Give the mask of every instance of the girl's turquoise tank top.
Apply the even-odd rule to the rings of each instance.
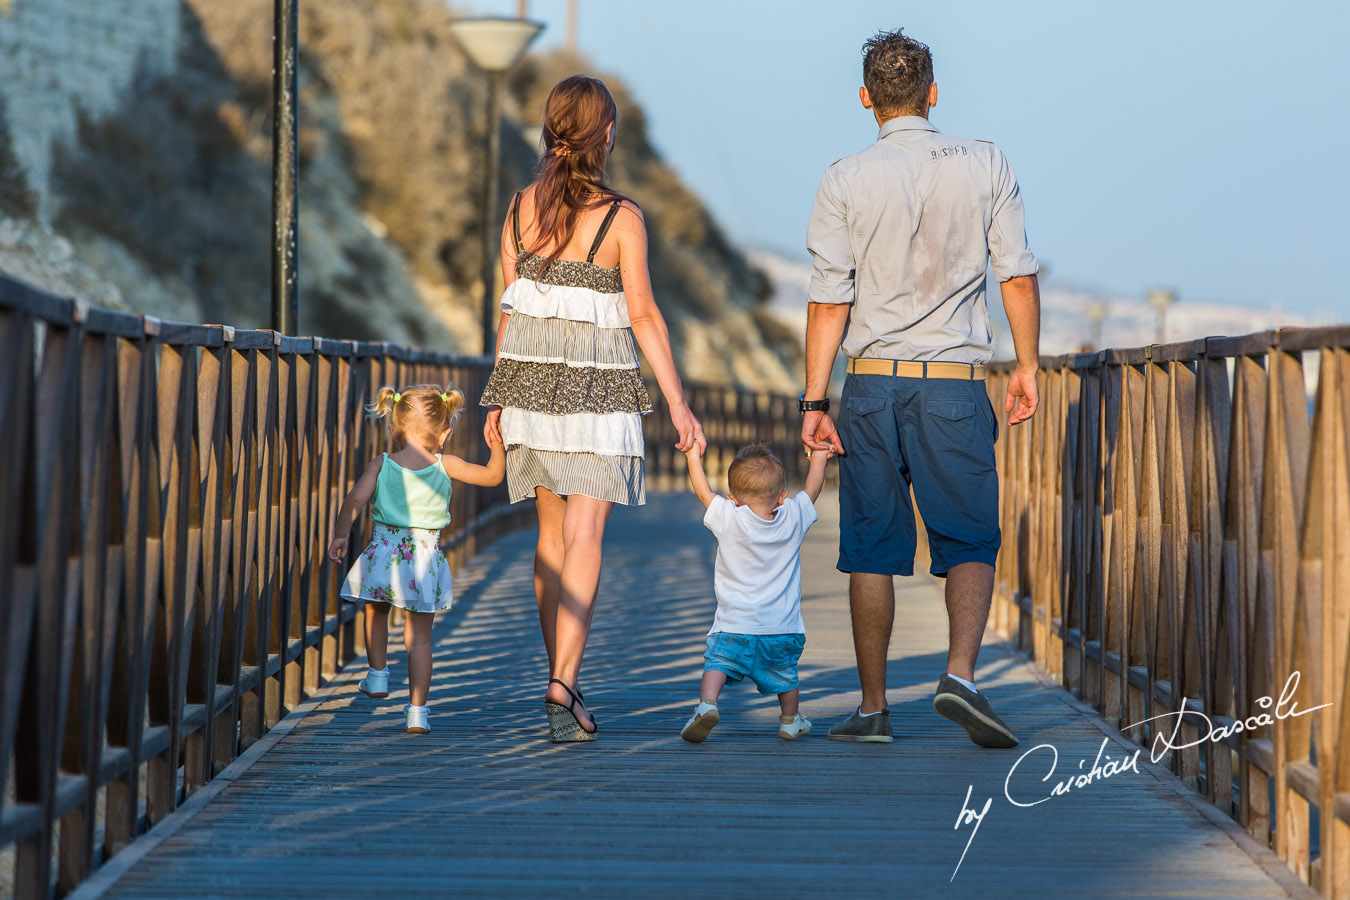
[[[450,524],[449,502],[452,492],[451,481],[443,466],[440,453],[436,455],[436,462],[421,469],[407,469],[394,462],[386,452],[373,497],[372,517],[377,522],[394,527],[439,530]]]

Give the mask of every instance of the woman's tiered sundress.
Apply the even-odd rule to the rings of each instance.
[[[642,417],[653,409],[639,370],[636,341],[630,327],[620,270],[597,267],[593,261],[621,204],[613,201],[585,261],[555,260],[541,273],[542,258],[523,250],[519,225],[519,193],[512,205],[512,226],[517,255],[515,281],[505,290],[500,308],[510,315],[495,367],[482,396],[481,405],[502,407],[500,426],[506,450],[508,487],[511,502],[532,498],[540,486],[560,496],[578,494],[625,505],[644,504]]]

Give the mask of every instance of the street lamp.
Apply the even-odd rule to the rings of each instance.
[[[494,267],[497,238],[494,232],[500,150],[500,96],[503,77],[519,60],[528,46],[543,28],[543,24],[521,18],[476,17],[457,19],[450,23],[449,29],[472,63],[488,75],[487,136],[485,149],[484,186],[482,206],[483,257],[482,352],[486,355],[492,353],[494,342]]]
[[[1156,311],[1156,343],[1161,344],[1166,342],[1166,315],[1168,308],[1176,302],[1177,297],[1175,291],[1160,289],[1155,289],[1148,292],[1147,299]]]

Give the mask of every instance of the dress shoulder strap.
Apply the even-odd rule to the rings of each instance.
[[[593,264],[594,257],[600,248],[612,222],[620,207],[623,201],[617,199],[612,202],[608,211],[596,235],[587,257],[587,263]]]
[[[522,195],[523,192],[517,192],[513,198],[511,215],[513,236],[517,254],[518,256],[522,250],[522,243],[519,216],[519,208]]]

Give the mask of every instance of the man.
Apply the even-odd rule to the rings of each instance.
[[[982,379],[992,351],[985,292],[987,264],[998,279],[1018,358],[1005,402],[1011,425],[1026,421],[1036,411],[1039,319],[1038,265],[1027,246],[1019,188],[1012,170],[996,145],[942,135],[927,118],[938,97],[929,47],[898,32],[880,33],[865,43],[861,105],[872,111],[881,130],[877,143],[830,166],[822,179],[808,229],[807,245],[815,263],[809,293],[802,439],[807,449],[839,451],[841,522],[839,569],[850,573],[850,608],[862,696],[860,708],[829,732],[835,740],[891,742],[892,735],[886,698],[886,661],[894,614],[893,575],[912,575],[916,535],[910,485],[928,532],[933,574],[945,578],[949,631],[948,661],[933,702],[937,712],[961,725],[975,743],[989,747],[1015,747],[1017,739],[974,686],[974,669],[991,601],[996,554],[1000,543],[994,445],[999,427]],[[837,431],[828,411],[827,384],[840,343],[848,358]]]

